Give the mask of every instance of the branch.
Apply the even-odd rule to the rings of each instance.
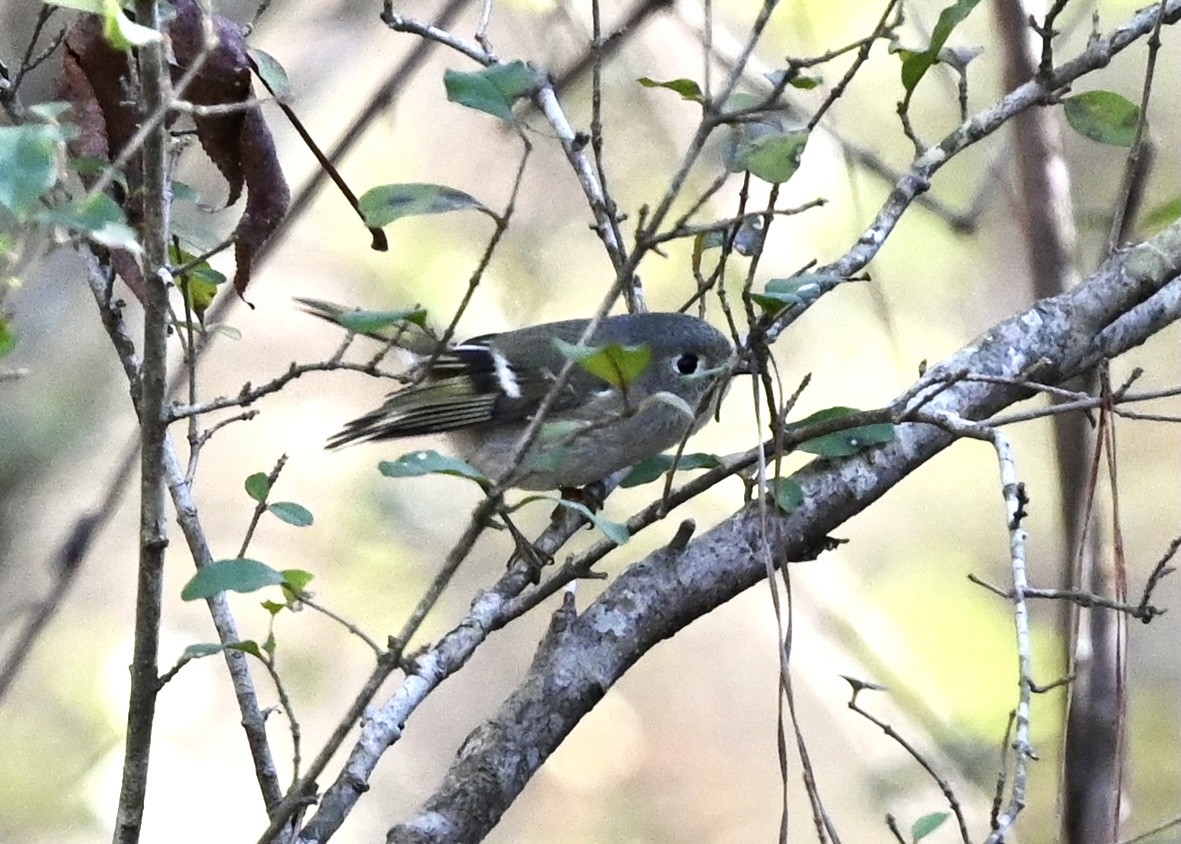
[[[158,652],[162,604],[164,552],[168,544],[163,471],[166,424],[163,415],[167,383],[168,287],[170,282],[166,237],[169,227],[169,204],[165,130],[156,125],[144,135],[142,152],[144,219],[140,232],[144,248],[144,332],[140,398],[137,407],[140,419],[140,510],[139,555],[134,639],[123,771],[113,840],[119,844],[134,844],[139,840],[145,803],[152,732],[159,681]],[[148,115],[165,113],[171,94],[169,76],[162,41],[143,45],[138,52],[141,131],[146,130]],[[161,30],[157,0],[136,0],[135,9],[140,24]]]
[[[815,270],[818,275],[832,277],[831,287],[863,270],[876,255],[904,213],[917,198],[929,189],[934,175],[955,155],[993,133],[1023,111],[1052,101],[1061,90],[1086,74],[1108,65],[1116,55],[1153,31],[1159,19],[1171,25],[1181,18],[1181,0],[1168,0],[1162,4],[1139,11],[1127,22],[1106,35],[1093,39],[1078,57],[1065,63],[1046,77],[1041,76],[1018,87],[996,103],[962,124],[940,142],[916,157],[909,170],[900,177],[874,220],[862,234],[853,248],[838,260]],[[814,301],[792,307],[775,317],[773,330],[767,332],[769,343],[811,305]]]
[[[682,549],[661,549],[625,571],[585,610],[550,633],[526,678],[497,714],[470,737],[438,790],[412,819],[390,831],[387,841],[478,840],[491,828],[541,764],[615,681],[649,649],[766,576],[761,549],[766,548],[778,563],[812,557],[831,531],[878,499],[902,479],[952,443],[956,436],[928,423],[899,425],[894,443],[843,462],[815,461],[793,476],[804,490],[803,504],[790,514],[772,513],[762,524],[757,503],[747,506]],[[956,373],[978,372],[1002,379],[1058,383],[1096,364],[1114,346],[1143,341],[1178,317],[1179,309],[1146,312],[1142,304],[1181,290],[1181,224],[1176,224],[1156,238],[1116,256],[1079,287],[1038,304],[994,327],[979,341],[930,371],[910,394],[919,395],[924,385],[939,386],[941,391],[924,405],[929,413],[953,414],[968,420],[985,419],[1028,395],[1028,390],[1010,384],[956,379]],[[385,748],[399,737],[402,722],[385,707],[365,725],[355,753]],[[302,841],[322,841],[352,804],[347,800],[322,806],[303,833]],[[436,683],[438,670],[457,670],[461,663],[441,665],[455,655],[444,649],[446,638],[424,658]],[[358,796],[366,787],[353,766],[337,781]],[[1113,334],[1109,329],[1118,324],[1126,330]],[[1132,312],[1141,314],[1133,330]],[[469,629],[470,617],[456,631]]]
[[[223,651],[232,682],[246,736],[265,804],[270,808],[280,800],[281,791],[265,732],[265,718],[259,705],[246,656],[239,650],[226,647]],[[195,564],[199,567],[211,563],[213,558],[184,469],[169,438],[165,437],[162,465],[179,524]],[[88,281],[99,308],[101,317],[131,383],[133,397],[139,394],[139,369],[132,341],[123,322],[120,311],[105,298],[108,290],[107,279],[92,252],[84,250]],[[207,601],[220,643],[224,646],[242,641],[223,592]],[[116,478],[103,507],[113,509],[121,482]]]

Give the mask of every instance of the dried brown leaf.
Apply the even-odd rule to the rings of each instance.
[[[234,279],[234,289],[242,296],[249,282],[253,259],[281,222],[287,211],[290,198],[289,190],[278,163],[274,142],[265,121],[256,109],[246,113],[240,143],[241,157],[247,190],[246,209],[234,232],[236,269]]]
[[[227,206],[237,201],[245,188],[247,196],[245,210],[234,232],[236,264],[234,288],[241,296],[249,282],[254,258],[285,216],[290,197],[268,126],[256,106],[251,106],[251,65],[242,29],[236,23],[215,14],[211,21],[217,44],[206,52],[202,12],[195,0],[177,0],[173,17],[166,24],[171,48],[173,81],[177,83],[200,58],[200,68],[184,92],[184,98],[195,105],[232,107],[228,113],[193,117],[201,146],[230,186]],[[129,143],[139,124],[135,97],[131,85],[127,54],[110,47],[103,38],[101,21],[94,15],[81,15],[70,30],[58,84],[59,94],[73,104],[80,133],[72,152],[112,162]],[[128,197],[117,184],[111,187],[112,196],[123,207],[131,225],[138,225],[143,218],[139,187],[142,183],[140,157],[134,156],[127,166]],[[111,262],[142,300],[143,275],[133,255],[127,254]]]
[[[192,103],[203,106],[222,106],[246,103],[251,94],[250,65],[245,41],[240,26],[214,14],[212,23],[218,44],[206,56],[200,70],[185,92],[185,98]],[[238,201],[244,182],[240,146],[247,107],[240,111],[210,116],[195,116],[194,121],[201,146],[229,184],[228,206]],[[174,58],[172,69],[173,81],[177,82],[203,52],[204,40],[202,15],[196,3],[191,0],[183,0],[177,3],[175,16],[168,27]]]

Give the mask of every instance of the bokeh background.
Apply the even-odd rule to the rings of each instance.
[[[969,572],[1003,585],[1008,579],[1007,539],[993,453],[983,444],[963,442],[939,457],[838,533],[850,543],[791,571],[794,599],[793,672],[801,722],[827,808],[847,841],[888,841],[887,811],[903,826],[943,805],[939,791],[882,732],[848,710],[845,673],[890,686],[861,700],[926,751],[958,790],[981,837],[1016,684],[1012,620],[1007,604],[967,582]],[[776,625],[766,584],[761,584],[654,650],[614,689],[543,768],[488,840],[501,842],[736,842],[773,840],[779,821]],[[259,404],[259,418],[223,429],[204,451],[194,493],[217,556],[234,556],[254,508],[241,483],[289,456],[273,496],[308,506],[316,522],[303,530],[264,519],[250,553],[272,566],[311,570],[318,600],[380,639],[397,630],[478,502],[477,488],[454,478],[383,479],[374,467],[417,443],[324,451],[325,437],[379,401],[391,384],[341,372],[306,376]],[[811,372],[797,415],[835,405],[880,406],[909,385],[923,360],[938,361],[1032,298],[1012,197],[1012,140],[1003,131],[941,171],[931,192],[955,209],[985,199],[977,233],[961,236],[929,210],[912,208],[871,266],[872,283],[849,285],[825,299],[779,341],[776,352],[789,387]],[[29,606],[54,588],[53,558],[79,516],[97,504],[135,434],[127,386],[69,246],[31,239],[5,304],[20,341],[5,363],[29,373],[0,386],[0,640],[7,646]],[[137,512],[133,485],[0,708],[0,841],[82,843],[109,839],[118,790],[134,600]],[[404,220],[390,227],[391,251],[370,252],[367,234],[337,192],[324,189],[258,269],[248,299],[226,318],[242,339],[219,341],[200,369],[203,396],[227,394],[333,352],[341,334],[297,312],[292,296],[313,296],[379,309],[422,303],[439,324],[451,316],[490,233],[490,221],[474,212]],[[460,328],[467,335],[589,313],[613,278],[578,187],[546,123],[527,116],[535,149],[511,226]],[[160,695],[145,841],[253,841],[266,825],[223,664],[216,658],[188,664]],[[901,170],[914,151],[897,126],[898,60],[881,45],[808,147],[800,173],[783,188],[783,205],[825,198],[825,206],[779,222],[757,273],[761,282],[843,254],[873,216],[888,184],[851,163],[841,143],[855,144]],[[445,102],[442,70],[475,68],[460,56],[438,48],[340,166],[355,191],[390,182],[441,182],[503,208],[520,155],[520,141],[493,118]],[[603,87],[608,188],[631,218],[660,197],[695,124],[697,107],[634,80],[702,76],[688,3],[653,15],[605,68]],[[415,714],[336,840],[375,841],[430,794],[463,739],[519,680],[549,619],[545,607],[497,634]],[[294,87],[293,105],[318,140],[329,146],[416,42],[381,25],[378,4],[273,2],[250,39],[284,63]],[[1131,628],[1127,831],[1144,830],[1176,813],[1179,771],[1177,614]],[[278,659],[311,757],[371,668],[371,652],[326,618],[307,611],[277,619]],[[1119,423],[1122,526],[1134,591],[1178,530],[1180,449],[1170,423]],[[579,53],[588,36],[589,4],[509,1],[495,4],[490,34],[497,53],[557,71]],[[882,10],[861,0],[799,0],[781,5],[755,58],[769,70],[863,37]],[[1010,431],[1030,495],[1030,558],[1034,583],[1051,583],[1064,547],[1048,424],[1033,422]],[[1066,133],[1083,272],[1096,265],[1123,165],[1123,152]],[[1022,841],[1052,838],[1062,692],[1034,701],[1035,765]],[[161,663],[169,666],[188,645],[215,639],[204,608],[178,599],[193,566],[176,539],[169,556]],[[511,548],[505,536],[486,535],[420,634],[426,640],[448,629],[480,587],[496,578]],[[1150,129],[1161,150],[1145,204],[1149,210],[1177,196],[1178,113],[1173,87],[1159,89]],[[955,45],[987,47],[970,67],[970,109],[978,110],[999,96],[999,50],[985,3],[952,38]],[[739,385],[693,448],[728,454],[758,439],[749,388]],[[675,309],[692,291],[687,245],[640,267],[651,306]],[[1145,389],[1181,383],[1174,329],[1114,365],[1117,381],[1139,364]],[[931,143],[957,124],[953,77],[937,72],[916,96],[916,129]],[[1085,42],[1095,8],[1104,31],[1131,14],[1135,2],[1070,3],[1060,56],[1073,56]],[[24,51],[37,6],[0,0],[0,57],[12,66]],[[1063,674],[1055,607],[1036,606],[1036,675],[1045,683]],[[287,177],[298,188],[316,164],[276,109],[266,109]],[[1134,48],[1081,87],[1105,87],[1138,102],[1145,53]],[[705,529],[741,505],[742,486],[732,479],[683,510]],[[184,154],[180,175],[215,206],[225,191],[197,148]],[[609,575],[671,538],[675,520],[641,534],[601,565]],[[904,46],[924,44],[942,3],[909,3]],[[268,620],[255,595],[231,598],[243,635],[264,639]],[[757,5],[714,3],[720,32],[743,38]],[[178,208],[182,224],[224,236],[238,213]],[[812,826],[792,760],[790,840],[812,840]],[[613,496],[605,513],[619,521],[659,493],[651,486]],[[589,126],[589,84],[583,80],[562,97],[576,129]],[[1165,29],[1157,78],[1178,78],[1178,32]],[[26,103],[51,97],[53,58],[27,82]],[[273,713],[270,728],[280,766],[291,767],[284,720]],[[710,147],[692,181],[700,189],[718,171],[719,151]],[[737,178],[706,215],[724,217],[734,210]],[[549,508],[535,503],[521,515],[528,533],[544,525]],[[451,29],[470,38],[479,12],[473,4]],[[426,21],[438,9],[420,1],[398,11]],[[1165,580],[1156,602],[1176,606],[1177,580]],[[611,0],[603,5],[608,30],[627,7]],[[255,672],[265,704],[276,700],[261,669]],[[601,588],[588,581],[577,588],[582,606]],[[805,107],[817,105],[826,89],[796,95]],[[218,6],[244,22],[253,7]],[[846,64],[817,71],[831,86]],[[950,824],[927,840],[955,841]]]

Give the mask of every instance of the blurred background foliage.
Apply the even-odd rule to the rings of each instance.
[[[844,673],[890,686],[860,700],[933,756],[982,832],[1016,680],[1010,606],[967,581],[969,571],[1000,585],[1009,579],[1003,511],[992,450],[971,441],[956,445],[840,531],[849,544],[792,570],[795,622],[792,656],[800,718],[827,807],[848,841],[889,841],[882,817],[890,811],[903,826],[943,805],[940,794],[894,743],[848,709]],[[772,841],[780,812],[775,740],[776,631],[766,586],[761,584],[652,652],[616,687],[543,769],[488,840],[507,842]],[[325,437],[381,399],[389,384],[346,372],[305,376],[260,404],[261,416],[221,431],[203,454],[195,495],[217,556],[235,555],[253,506],[241,483],[289,454],[275,495],[308,506],[317,521],[303,530],[266,520],[251,553],[276,567],[312,570],[317,598],[380,640],[398,628],[478,501],[477,488],[453,478],[386,480],[373,467],[411,447],[395,443],[326,453]],[[880,406],[908,386],[923,360],[938,361],[1032,298],[1012,198],[1011,137],[1003,131],[940,172],[931,192],[955,209],[986,200],[975,234],[958,234],[931,212],[913,207],[871,266],[872,283],[848,285],[824,300],[776,344],[787,387],[811,372],[797,415],[833,405]],[[98,322],[74,252],[47,242],[28,242],[5,304],[20,343],[4,362],[29,374],[0,385],[0,631],[9,637],[22,613],[53,584],[52,560],[76,519],[97,502],[132,441],[134,422],[125,381]],[[0,710],[0,841],[90,843],[108,838],[117,793],[134,597],[136,509],[129,494]],[[337,193],[324,189],[278,244],[229,320],[243,339],[219,341],[201,367],[202,394],[229,394],[334,351],[340,333],[298,313],[291,296],[313,296],[379,309],[422,303],[441,325],[457,306],[491,229],[486,216],[468,213],[403,220],[390,228],[391,251],[370,252],[367,234]],[[535,153],[509,230],[460,329],[464,336],[589,313],[613,277],[576,183],[545,123],[530,117]],[[206,659],[189,664],[160,696],[145,841],[254,840],[264,818],[222,663]],[[897,127],[898,59],[879,46],[810,146],[780,205],[825,198],[825,206],[778,222],[758,270],[761,282],[843,254],[871,219],[889,186],[851,161],[841,143],[859,145],[900,171],[914,152]],[[474,69],[459,56],[438,48],[340,167],[355,191],[388,182],[444,182],[498,209],[508,198],[521,144],[495,120],[444,101],[443,69]],[[629,216],[659,199],[697,117],[696,106],[634,80],[701,76],[691,9],[670,8],[646,21],[603,71],[607,185]],[[327,147],[417,41],[383,27],[377,4],[274,2],[250,39],[284,63],[294,87],[293,106]],[[372,841],[431,792],[464,737],[515,686],[548,622],[544,609],[499,633],[418,712],[336,840]],[[1177,614],[1131,629],[1128,832],[1148,828],[1176,811],[1179,771]],[[313,753],[368,672],[373,655],[325,617],[309,612],[278,618],[278,661]],[[1134,592],[1177,530],[1179,458],[1173,425],[1124,421],[1119,424],[1122,517]],[[583,49],[589,29],[587,4],[509,0],[495,4],[491,34],[497,53],[558,71]],[[861,0],[802,0],[782,5],[756,55],[768,70],[864,36],[881,10]],[[1063,548],[1049,426],[1035,421],[1010,431],[1032,501],[1028,525],[1033,582],[1050,584]],[[1077,264],[1084,273],[1098,261],[1124,153],[1066,134],[1080,234]],[[1052,833],[1062,692],[1035,699],[1036,764],[1022,840],[1048,840]],[[178,600],[192,565],[176,540],[169,559],[162,663],[214,635],[204,608]],[[508,558],[508,538],[487,535],[427,624],[426,638],[444,631]],[[992,21],[984,5],[953,36],[957,46],[986,46],[970,70],[970,112],[1002,94]],[[1179,110],[1163,87],[1150,129],[1161,148],[1145,205],[1149,210],[1177,195]],[[749,386],[738,384],[693,449],[726,453],[757,440]],[[652,308],[677,308],[692,291],[687,243],[640,267]],[[1181,383],[1175,328],[1113,365],[1116,383],[1140,365],[1145,389]],[[958,124],[953,77],[939,71],[919,89],[913,114],[919,135],[932,142]],[[1104,31],[1127,17],[1136,2],[1072,3],[1059,56],[1072,57],[1085,43],[1096,8]],[[38,4],[0,0],[0,57],[12,65],[24,51]],[[1054,606],[1036,605],[1036,678],[1047,683],[1063,674]],[[290,183],[301,185],[317,166],[286,121],[266,110]],[[1087,82],[1139,100],[1145,51],[1134,48]],[[741,505],[741,486],[731,479],[684,511],[706,528]],[[180,176],[216,206],[221,183],[196,149],[184,155]],[[610,574],[672,537],[671,523],[639,535],[601,567]],[[943,3],[909,2],[906,46],[923,45]],[[243,634],[262,640],[268,620],[255,595],[232,597]],[[180,224],[225,236],[237,216],[180,207]],[[714,4],[720,28],[743,38],[756,3]],[[576,129],[589,124],[589,82],[583,79],[562,96]],[[791,840],[813,840],[806,802],[793,772]],[[656,494],[652,486],[612,496],[606,514],[620,521]],[[1179,78],[1178,31],[1166,27],[1157,78]],[[33,74],[22,94],[27,103],[51,97],[54,60]],[[721,153],[711,149],[692,178],[698,190],[714,176]],[[527,534],[543,526],[548,508],[533,504],[521,517]],[[717,218],[734,209],[737,180],[711,206]],[[289,746],[278,714],[270,729],[280,761]],[[474,3],[451,29],[467,37],[478,19]],[[254,7],[219,3],[220,11],[245,22]],[[1176,605],[1177,580],[1164,582],[1157,603]],[[404,13],[429,21],[436,6],[419,2]],[[601,587],[584,581],[577,596],[583,606]],[[813,108],[827,88],[794,94]],[[604,3],[608,30],[625,4]],[[266,703],[275,699],[261,670],[255,671]],[[832,85],[844,64],[819,70]],[[953,841],[950,825],[928,840]]]

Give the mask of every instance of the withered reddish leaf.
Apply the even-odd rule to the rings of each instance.
[[[234,288],[241,297],[249,282],[253,258],[273,233],[287,212],[290,198],[289,190],[278,163],[274,142],[265,121],[256,109],[246,113],[240,142],[241,158],[247,189],[246,209],[234,232],[236,269],[234,279]]]
[[[113,48],[103,39],[101,19],[93,15],[81,15],[66,37],[62,76],[59,80],[59,90],[75,106],[75,115],[99,113],[102,117],[101,127],[105,135],[101,143],[107,148],[103,157],[112,158],[117,156],[134,134],[138,125],[133,92],[130,83],[127,54]],[[98,140],[93,133],[98,127],[79,123],[84,135],[78,142],[93,150],[99,150]],[[78,71],[83,75],[87,84],[83,86]],[[90,138],[84,137],[88,128],[92,129]]]
[[[71,146],[76,155],[109,162],[109,149],[104,115],[88,78],[81,65],[78,55],[67,47],[63,59],[62,68],[57,84],[57,96],[72,104],[71,118],[80,131]]]
[[[229,183],[230,193],[227,204],[236,202],[244,185],[247,192],[246,208],[234,232],[236,268],[233,287],[241,297],[249,282],[254,257],[286,215],[290,196],[267,124],[256,108],[224,115],[195,117],[195,122],[202,147]],[[246,102],[251,95],[251,61],[242,30],[237,24],[215,15],[212,22],[219,41],[185,93],[187,99],[199,105],[220,105]],[[194,0],[180,0],[176,6],[176,15],[169,29],[176,65],[172,73],[177,80],[202,50],[202,23],[200,11]]]
[[[80,131],[69,147],[76,156],[112,161],[135,133],[137,125],[133,99],[129,94],[129,74],[126,54],[109,46],[102,35],[102,22],[97,16],[83,15],[75,22],[66,38],[61,71],[57,80],[57,95],[72,104],[72,120]],[[126,250],[113,248],[110,253],[111,265],[141,302],[145,297],[146,285],[137,256]],[[129,198],[118,183],[111,184],[110,193],[123,209],[130,225],[137,226],[142,220],[141,193],[135,188],[141,184],[138,165],[128,167],[127,180],[131,190]],[[93,185],[94,176],[83,176],[84,185]]]
[[[251,95],[250,75],[251,68],[242,31],[238,25],[214,14],[213,25],[218,44],[208,55],[200,70],[184,93],[184,98],[195,104],[208,106],[244,103]],[[194,117],[201,146],[229,184],[228,206],[234,204],[240,196],[244,178],[240,146],[246,112],[239,111],[221,115]],[[191,0],[181,0],[176,5],[176,13],[168,28],[175,62],[172,67],[173,82],[177,82],[203,49],[202,15],[196,3]]]
[[[241,296],[249,281],[253,259],[284,217],[290,198],[268,127],[256,108],[224,114],[196,116],[194,120],[201,146],[229,184],[228,206],[239,199],[244,187],[247,193],[246,208],[234,232],[237,267],[233,286]],[[60,95],[72,103],[81,134],[73,147],[75,154],[111,161],[124,149],[139,125],[134,93],[130,87],[127,55],[110,47],[102,36],[102,23],[96,15],[81,15],[69,31],[58,87]],[[214,14],[212,22],[218,41],[182,95],[187,101],[204,106],[230,106],[247,103],[251,95],[251,65],[242,29],[233,22]],[[175,84],[203,51],[202,14],[196,0],[175,0],[173,17],[166,23],[173,59],[171,74]],[[134,226],[142,222],[141,163],[137,155],[127,165],[128,197],[116,184],[110,189]],[[133,255],[111,255],[113,264],[139,297],[144,287],[142,272]]]

